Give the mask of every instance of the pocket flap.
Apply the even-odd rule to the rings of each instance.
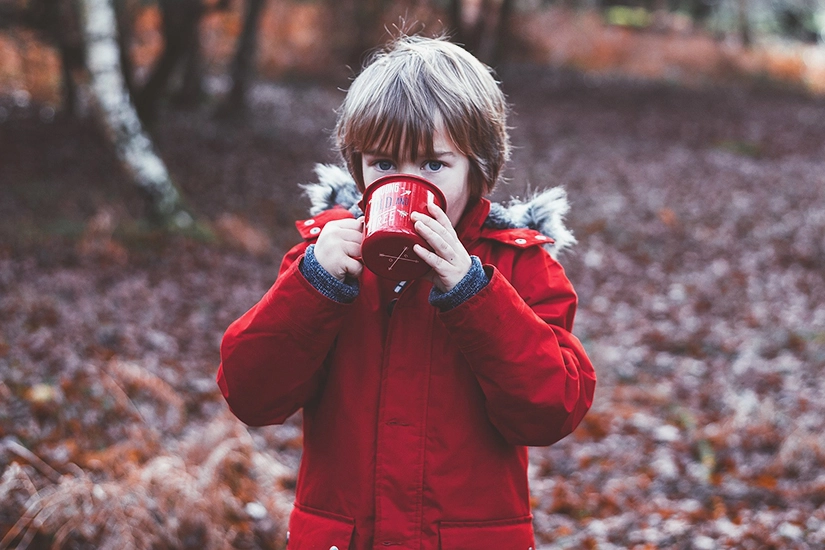
[[[531,550],[535,549],[531,516],[498,522],[440,522],[440,550]]]
[[[288,535],[288,550],[331,550],[335,548],[339,550],[348,550],[350,545],[354,529],[354,520],[343,516],[296,505],[290,516]]]

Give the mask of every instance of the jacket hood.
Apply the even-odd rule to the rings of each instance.
[[[565,190],[559,186],[536,192],[529,198],[524,200],[513,198],[506,203],[491,203],[490,211],[482,226],[493,229],[506,229],[525,228],[534,230],[550,238],[553,242],[542,245],[555,259],[559,253],[575,244],[576,240],[571,231],[565,226],[564,219],[570,208]],[[357,216],[362,214],[358,204],[362,196],[349,172],[341,166],[326,164],[317,164],[314,170],[319,182],[301,185],[311,204],[309,212],[312,217],[336,206],[345,208]]]

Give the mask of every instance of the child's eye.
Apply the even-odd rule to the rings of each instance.
[[[374,164],[378,170],[383,171],[388,171],[393,169],[393,164],[391,161],[387,160],[379,160],[374,163]]]
[[[440,161],[427,161],[424,166],[427,170],[434,172],[436,172],[440,170],[440,169],[444,167],[444,163]]]

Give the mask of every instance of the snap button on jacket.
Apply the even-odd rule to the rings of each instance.
[[[319,293],[298,270],[304,250],[317,237],[306,231],[305,241],[286,254],[276,281],[260,302],[229,327],[222,342],[218,384],[234,415],[252,426],[279,424],[303,408],[304,448],[290,527],[289,550],[328,549],[417,549],[526,550],[534,545],[529,503],[527,446],[548,446],[573,431],[591,405],[596,377],[580,342],[571,333],[577,297],[560,264],[540,246],[548,241],[527,229],[504,230],[483,228],[491,204],[483,198],[468,210],[456,230],[468,251],[480,258],[491,281],[477,294],[452,310],[441,312],[427,302],[431,284],[422,280],[410,282],[397,294],[394,281],[383,281],[364,269],[358,298],[351,304],[336,303]],[[300,229],[323,227],[328,220],[348,215],[341,208],[315,215],[311,224],[297,223]]]

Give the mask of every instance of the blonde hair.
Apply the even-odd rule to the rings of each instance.
[[[433,155],[433,135],[441,124],[458,150],[470,160],[469,184],[471,201],[492,190],[510,153],[509,137],[506,125],[507,105],[503,94],[489,69],[464,49],[441,38],[428,38],[417,36],[400,36],[375,55],[352,84],[339,111],[335,132],[336,145],[361,191],[365,188],[362,166],[362,153],[374,151],[391,152],[395,158],[417,159],[422,152],[428,156]]]

